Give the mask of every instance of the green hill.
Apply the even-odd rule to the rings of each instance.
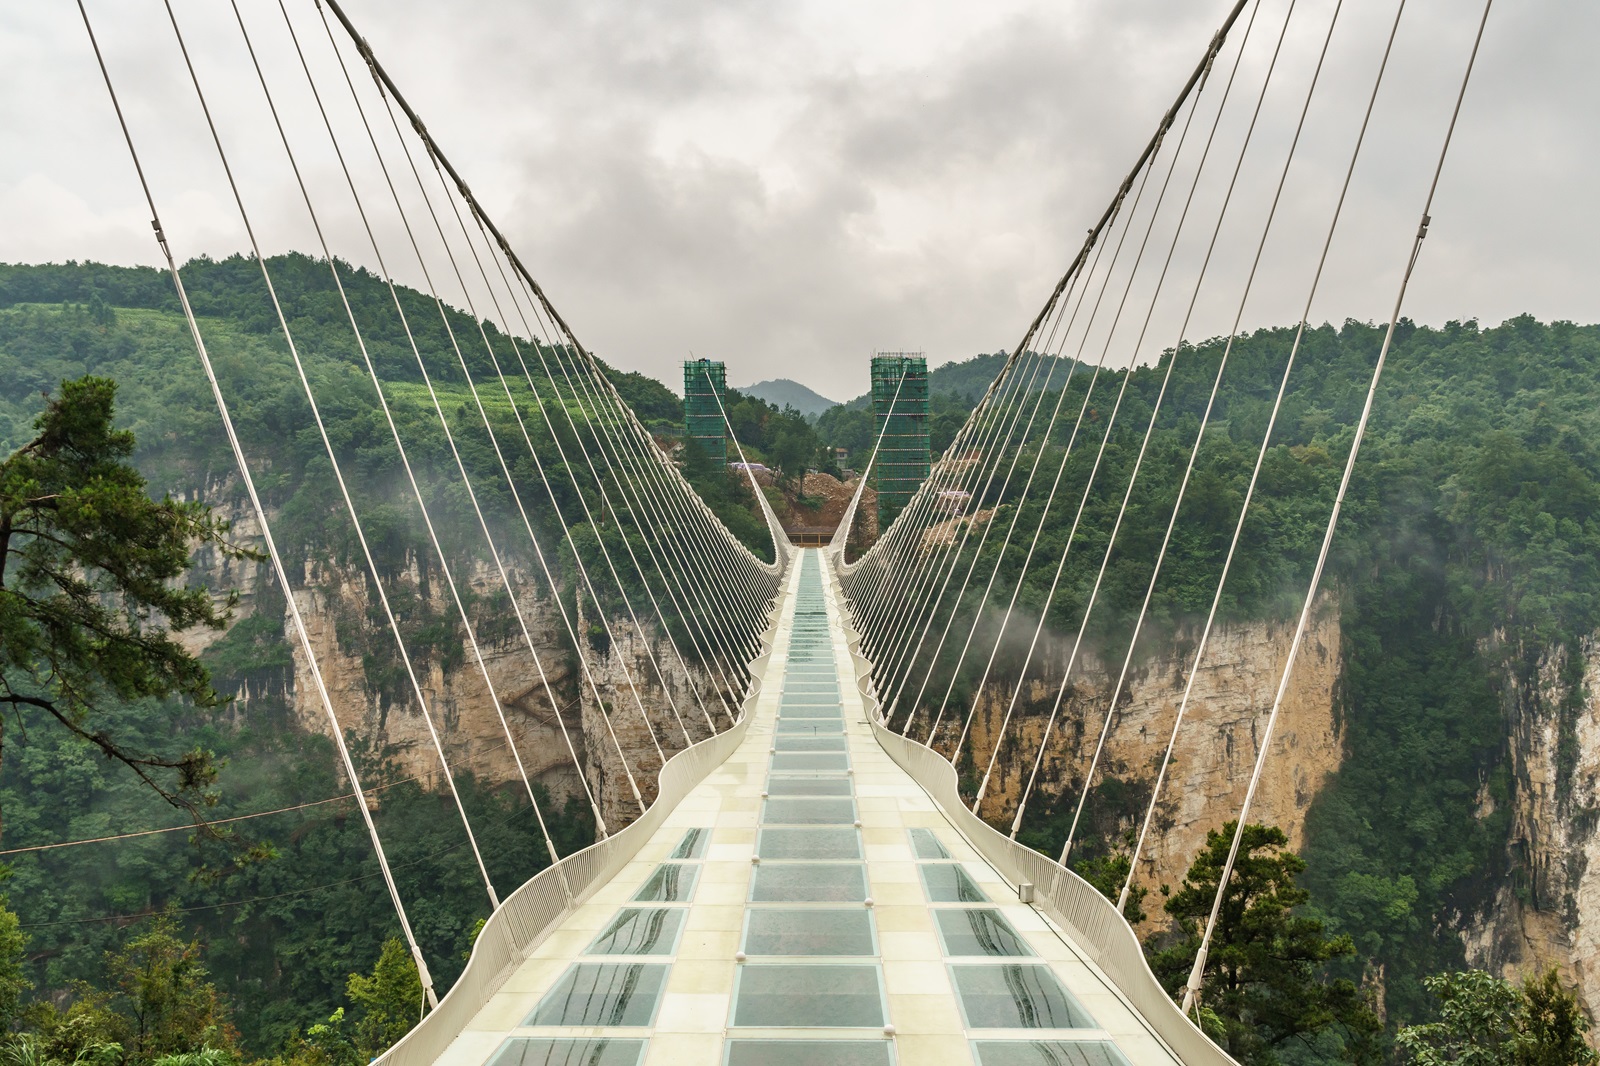
[[[1505,892],[1556,924],[1570,920],[1567,900],[1544,895],[1551,871],[1534,866],[1513,819],[1529,792],[1524,734],[1551,737],[1553,782],[1575,833],[1594,824],[1579,766],[1583,663],[1600,620],[1600,327],[1517,318],[1488,329],[1471,322],[1400,329],[1330,566],[1339,600],[1345,669],[1337,696],[1346,760],[1310,803],[1303,850],[1315,912],[1359,947],[1346,975],[1381,983],[1391,1024],[1428,1019],[1435,1008],[1420,978],[1465,964],[1462,934]],[[357,819],[336,805],[277,815],[262,828],[281,856],[218,881],[199,876],[201,857],[179,834],[14,857],[6,891],[32,937],[26,967],[41,1000],[104,977],[104,954],[168,906],[205,954],[250,1049],[266,1054],[334,1009],[348,974],[368,968],[394,921]],[[140,436],[139,462],[157,488],[226,494],[233,461],[165,276],[154,270],[71,264],[0,267],[0,447],[21,442],[42,391],[89,371],[117,379],[122,420]],[[1383,332],[1370,324],[1350,322],[1309,331],[1223,609],[1230,619],[1281,618],[1301,589]],[[185,266],[222,378],[297,571],[351,558],[352,546],[328,494],[321,449],[252,262],[237,258]],[[298,807],[339,791],[330,746],[294,731],[281,694],[289,665],[270,589],[256,616],[207,653],[220,679],[253,691],[249,716],[188,717],[175,738],[169,709],[129,705],[123,725],[153,747],[202,744],[229,760],[219,815]],[[1167,636],[1206,607],[1293,332],[1267,328],[1239,339],[1155,601],[1154,629]],[[379,548],[384,565],[409,566],[416,518],[393,490],[396,461],[323,263],[291,255],[274,262],[311,378],[355,478],[358,504],[389,523]],[[7,848],[171,825],[172,814],[75,743],[11,727],[0,775]],[[1090,635],[1103,644],[1119,639],[1137,609],[1222,348],[1213,341],[1183,350]],[[384,791],[381,815],[430,958],[458,958],[485,906],[438,794],[400,780]],[[453,550],[472,558],[470,509],[449,474],[448,450],[425,402],[416,362],[379,278],[346,271],[387,391]],[[1072,551],[1048,618],[1057,634],[1074,633],[1165,365],[1137,368],[1085,515],[1086,547]],[[494,459],[432,302],[402,292],[470,467],[496,486]],[[503,883],[516,884],[538,864],[535,832],[512,797],[466,778],[462,784]],[[933,371],[934,447],[950,440],[1004,356],[983,355]],[[759,400],[733,396],[730,414],[743,441],[802,463],[811,441]],[[1135,792],[1134,768],[1124,768],[1089,809],[1095,827],[1074,854],[1102,856]],[[637,375],[612,375],[644,420],[675,432],[682,406],[661,384]],[[824,443],[870,449],[872,420],[857,400],[824,413],[816,428]],[[1073,460],[1039,547],[1039,559],[1060,560],[1066,548],[1062,510],[1087,481],[1087,449]],[[765,533],[724,479],[703,492],[734,530],[758,547]],[[460,636],[438,618],[416,617],[423,654],[458,655]],[[1044,504],[1013,489],[984,502],[1032,529]],[[1044,809],[1029,817],[1027,839],[1048,847],[1064,833],[1063,811]],[[538,376],[511,384],[517,401],[567,402]],[[1041,611],[1051,568],[1034,566],[1020,602]],[[586,837],[581,813],[565,811],[552,828],[565,847]],[[495,520],[512,520],[508,493],[487,493]],[[360,643],[363,619],[341,619],[338,639]],[[1106,408],[1093,405],[1092,444],[1106,431]],[[498,426],[511,418],[504,394],[488,403]],[[474,375],[490,376],[482,350],[467,356]],[[385,752],[363,751],[364,766],[383,767]],[[486,325],[496,349],[511,338]],[[1103,374],[1108,396],[1124,378]],[[1064,428],[1045,447],[1059,455]]]
[[[738,389],[741,393],[758,398],[780,409],[792,407],[808,418],[814,418],[830,408],[837,406],[837,402],[826,398],[800,383],[789,379],[773,379]]]

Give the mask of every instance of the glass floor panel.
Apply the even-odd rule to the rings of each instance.
[[[584,952],[591,955],[673,955],[687,913],[684,908],[650,907],[652,908],[624,908]]]
[[[687,830],[677,846],[670,855],[669,859],[696,859],[703,858],[711,835],[711,829],[696,828]]]
[[[767,790],[770,796],[852,796],[852,785],[849,779],[844,777],[791,777],[773,776],[768,779]]]
[[[888,1040],[863,1041],[855,1040],[765,1040],[733,1039],[726,1042],[726,1066],[891,1066],[893,1042]]]
[[[771,772],[800,771],[819,771],[842,772],[849,768],[848,755],[843,753],[779,753],[772,756],[770,766]]]
[[[856,820],[855,804],[852,798],[778,798],[767,800],[762,807],[761,822],[765,824],[814,824],[849,825]]]
[[[822,719],[841,720],[843,715],[843,706],[836,702],[827,704],[815,704],[793,705],[785,703],[779,708],[779,720],[810,719]]]
[[[884,1023],[884,1011],[878,966],[874,965],[826,965],[748,964],[738,967],[732,1025],[743,1027],[816,1027],[820,1028],[881,1027]]]
[[[647,1042],[639,1039],[610,1039],[513,1038],[504,1043],[487,1066],[567,1066],[580,1063],[584,1066],[636,1066],[642,1059]]]
[[[785,716],[778,721],[776,727],[776,735],[843,735],[842,715],[831,718],[792,718]]]
[[[925,828],[911,828],[909,832],[914,854],[917,859],[947,859],[951,857],[950,853],[932,830]]]
[[[653,872],[633,898],[636,902],[677,902],[686,901],[692,893],[699,871],[699,866],[673,863],[663,863]]]
[[[973,1042],[973,1047],[979,1066],[1130,1066],[1129,1061],[1115,1045],[1108,1041],[1008,1041],[987,1040]]]
[[[811,863],[779,864],[764,863],[756,867],[749,900],[757,902],[863,902],[866,897],[866,873],[864,865]]]
[[[763,907],[748,909],[742,950],[749,955],[849,956],[871,956],[876,954],[875,939],[870,911],[863,908],[782,908]]]
[[[774,745],[780,752],[809,751],[843,752],[847,750],[845,738],[841,736],[830,737],[798,736],[790,734],[777,734],[774,739]]]
[[[933,913],[943,941],[945,955],[952,956],[1030,956],[1034,954],[997,910],[982,908],[937,909]]]
[[[968,1028],[1043,1028],[1054,1029],[1095,1028],[1095,1023],[1046,964],[970,965],[950,966]]]
[[[617,1026],[642,1027],[651,1026],[669,968],[669,964],[621,963],[579,963],[571,967],[523,1024],[531,1026]]]
[[[928,898],[932,902],[984,903],[991,902],[978,886],[962,867],[954,863],[944,864],[926,864],[919,868]]]
[[[757,853],[763,860],[859,860],[863,857],[859,831],[852,827],[780,827],[761,829]]]

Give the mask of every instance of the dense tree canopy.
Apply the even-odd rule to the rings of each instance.
[[[33,438],[0,463],[0,704],[37,710],[131,770],[169,802],[201,818],[201,808],[216,801],[209,789],[216,775],[211,753],[200,747],[164,754],[128,746],[114,729],[114,712],[127,702],[183,697],[199,708],[222,704],[204,665],[174,637],[192,627],[223,628],[236,598],[181,584],[193,552],[208,546],[239,559],[245,553],[225,540],[227,528],[202,502],[149,498],[145,479],[131,463],[134,434],[114,427],[115,383],[99,377],[66,381],[35,421]]]
[[[1488,330],[1471,321],[1400,329],[1339,537],[1329,582],[1341,612],[1344,670],[1337,701],[1348,757],[1312,806],[1296,885],[1311,893],[1292,913],[1321,922],[1328,942],[1347,936],[1356,953],[1326,960],[1330,974],[1354,982],[1381,972],[1390,1025],[1429,1022],[1440,1007],[1423,978],[1465,965],[1458,930],[1506,883],[1536,907],[1561,905],[1509,846],[1507,708],[1541,671],[1572,681],[1580,643],[1600,621],[1600,328],[1518,318]],[[176,761],[195,748],[232,761],[214,815],[334,803],[257,822],[283,855],[212,885],[189,878],[199,865],[180,834],[17,857],[9,892],[29,944],[17,977],[40,995],[84,979],[105,985],[104,957],[130,937],[105,915],[148,916],[176,903],[183,942],[198,938],[246,1050],[352,1044],[358,1020],[333,1022],[351,973],[368,970],[396,929],[325,741],[299,737],[282,695],[290,670],[280,589],[262,582],[251,614],[202,656],[220,692],[250,691],[250,715],[218,719],[195,691],[115,698],[103,726],[126,750]],[[0,270],[0,455],[33,441],[41,394],[89,374],[118,380],[116,432],[135,432],[130,462],[157,495],[204,490],[208,503],[235,504],[229,455],[166,278],[154,271],[73,264]],[[1054,509],[997,488],[979,503],[1027,532],[1044,516],[1040,558],[1069,557],[1057,598],[1043,602],[1050,571],[1036,566],[1023,586],[1022,610],[1047,613],[1055,633],[1074,633],[1162,373],[1175,358],[1174,380],[1089,633],[1097,648],[1117,650],[1137,609],[1222,347],[1206,341],[1135,371],[1076,545],[1064,540],[1111,406],[1095,399]],[[1308,333],[1222,609],[1228,620],[1281,616],[1296,605],[1382,330],[1351,321]],[[296,574],[312,560],[349,564],[355,545],[328,495],[325,462],[251,262],[239,258],[185,266],[218,365]],[[1155,599],[1148,641],[1166,640],[1206,608],[1293,331],[1266,328],[1238,340]],[[276,262],[310,374],[383,567],[409,566],[419,520],[365,374],[352,352],[326,264],[295,255]],[[159,800],[31,706],[8,738],[0,779],[7,846],[58,842],[171,823]],[[474,872],[434,793],[394,771],[393,752],[362,749],[356,758],[383,790],[381,821],[429,958],[458,958],[478,917]],[[368,341],[450,553],[466,559],[485,552],[412,355],[378,278],[340,268],[372,330]],[[517,522],[515,508],[435,310],[416,301],[428,368],[493,521]],[[516,884],[544,862],[525,804],[464,775],[461,788],[499,880]],[[1092,795],[1076,857],[1109,884],[1126,816],[1148,793],[1113,774]],[[511,386],[541,455],[555,470],[555,436],[574,449],[590,439],[566,396],[537,377]],[[800,431],[777,409],[731,394],[730,419],[755,458],[798,469]],[[733,531],[760,553],[771,549],[744,486],[688,456],[684,472]],[[658,383],[619,373],[611,379],[654,431],[676,431],[682,406]],[[414,604],[406,634],[423,655],[460,655],[462,635],[453,621]],[[970,388],[934,389],[934,448],[952,437],[998,358],[990,355]],[[871,414],[848,406],[822,416],[816,439],[862,454],[871,447]],[[1065,825],[1043,801],[1024,826],[1024,839],[1058,849]],[[89,1000],[55,1031],[84,1049],[99,1039]],[[622,543],[629,531],[606,520],[574,533],[577,552]],[[1548,709],[1570,760],[1579,701]],[[575,808],[552,825],[565,851],[591,831]],[[372,692],[390,691],[394,672],[378,654],[364,656]],[[566,514],[584,488],[557,476],[552,489]],[[495,429],[512,429],[511,400],[487,402]],[[993,608],[966,601],[962,619],[992,627]],[[540,537],[559,540],[548,505],[532,512]],[[1051,473],[1065,443],[1066,426],[1042,446]],[[538,484],[530,459],[512,465],[517,484]],[[1075,410],[1088,375],[1074,375],[1064,410]],[[957,701],[977,682],[972,669],[953,676]],[[1108,373],[1098,386],[1109,399],[1123,378]],[[468,359],[474,375],[488,372],[481,348]],[[1021,669],[1004,649],[997,670]],[[556,374],[563,353],[542,348]]]
[[[1372,1038],[1381,1026],[1364,993],[1347,979],[1324,979],[1325,963],[1356,951],[1348,936],[1329,937],[1322,922],[1301,912],[1310,895],[1296,883],[1306,864],[1287,848],[1287,836],[1277,827],[1246,824],[1234,871],[1224,894],[1210,947],[1202,1003],[1222,1025],[1222,1044],[1234,1057],[1251,1066],[1277,1066],[1286,1046],[1328,1038],[1333,1050],[1353,1062],[1371,1058]],[[1164,908],[1177,925],[1170,943],[1151,954],[1151,968],[1176,997],[1189,977],[1212,906],[1237,823],[1231,821],[1220,831],[1209,832],[1206,847],[1190,866],[1182,885],[1167,898]]]

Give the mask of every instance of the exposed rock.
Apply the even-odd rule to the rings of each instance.
[[[1600,637],[1591,636],[1578,644],[1581,665],[1569,662],[1569,649],[1559,645],[1538,657],[1532,686],[1510,675],[1506,688],[1512,782],[1510,853],[1512,876],[1499,884],[1484,915],[1469,917],[1462,934],[1469,962],[1513,979],[1554,964],[1575,983],[1591,1016],[1600,1016]]]
[[[584,640],[582,653],[608,712],[602,715],[546,587],[532,583],[533,563],[506,558],[528,636],[506,603],[498,570],[484,561],[454,569],[481,642],[480,667],[442,573],[411,554],[401,572],[385,576],[385,589],[401,618],[402,633],[420,617],[436,619],[461,642],[408,643],[413,670],[454,775],[469,773],[488,784],[543,784],[558,802],[582,793],[585,777],[594,791],[609,829],[621,828],[639,813],[616,750],[620,746],[646,800],[653,798],[662,757],[708,735],[707,712],[726,721],[725,705],[737,708],[738,694],[725,693],[702,711],[701,702],[715,697],[703,668],[693,665],[694,687],[670,642],[652,627],[641,634],[625,616],[609,620],[609,636]],[[339,727],[388,759],[389,769],[363,781],[421,777],[426,788],[444,788],[439,758],[367,572],[358,560],[309,559],[294,594]],[[304,731],[331,735],[329,719],[284,603],[284,633],[294,665],[279,682],[246,677],[234,693],[233,715],[245,718],[262,695],[282,699]],[[212,548],[198,554],[193,574],[213,589],[240,589],[234,626],[257,613],[271,569],[253,561],[225,560]],[[242,543],[260,544],[259,522],[231,481],[206,485],[202,495],[233,523],[232,538]],[[226,634],[202,629],[184,634],[186,647],[200,653]],[[574,625],[580,635],[608,629],[580,609]],[[656,680],[658,665],[671,698]]]
[[[1222,625],[1214,632],[1199,671],[1151,836],[1139,863],[1139,882],[1153,889],[1162,884],[1177,885],[1210,831],[1237,817],[1293,633],[1293,622]],[[1337,609],[1325,599],[1313,620],[1283,704],[1251,820],[1283,827],[1294,849],[1302,844],[1306,811],[1315,795],[1342,761],[1342,743],[1334,718],[1333,693],[1340,669],[1340,629]],[[1119,829],[1138,829],[1182,696],[1198,633],[1180,634],[1130,672],[1095,780],[1117,779],[1133,800],[1117,819]],[[1099,735],[1122,656],[1109,663],[1098,654],[1080,655],[1029,806],[1064,800],[1075,805]],[[1070,653],[1070,640],[1057,637],[1044,644],[1043,671],[1032,670],[985,798],[983,813],[993,824],[1009,823],[1030,771]],[[983,691],[970,739],[979,775],[987,762],[1012,691],[1007,685],[989,683]]]

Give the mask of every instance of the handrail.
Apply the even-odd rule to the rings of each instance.
[[[741,705],[739,721],[726,730],[676,753],[659,770],[657,799],[637,820],[606,838],[547,867],[517,889],[491,914],[475,941],[466,967],[436,1009],[373,1063],[385,1066],[432,1066],[444,1056],[453,1042],[550,932],[597,889],[610,881],[636,854],[676,806],[738,747],[749,727],[755,702],[760,697],[784,605],[780,597],[769,610],[768,626],[760,638],[762,652],[750,662],[751,685]]]
[[[1074,947],[1091,960],[1137,1012],[1154,1033],[1185,1066],[1239,1066],[1235,1060],[1215,1044],[1172,1001],[1151,970],[1136,935],[1116,906],[1083,878],[1044,855],[1011,839],[973,814],[959,796],[957,773],[951,763],[932,749],[882,726],[881,706],[871,683],[872,663],[861,654],[859,637],[847,610],[840,612],[861,695],[878,742],[896,763],[924,789],[972,846],[1012,885],[1033,885],[1034,905],[1070,935]],[[838,603],[848,606],[836,570],[830,570],[827,579],[833,582]]]

